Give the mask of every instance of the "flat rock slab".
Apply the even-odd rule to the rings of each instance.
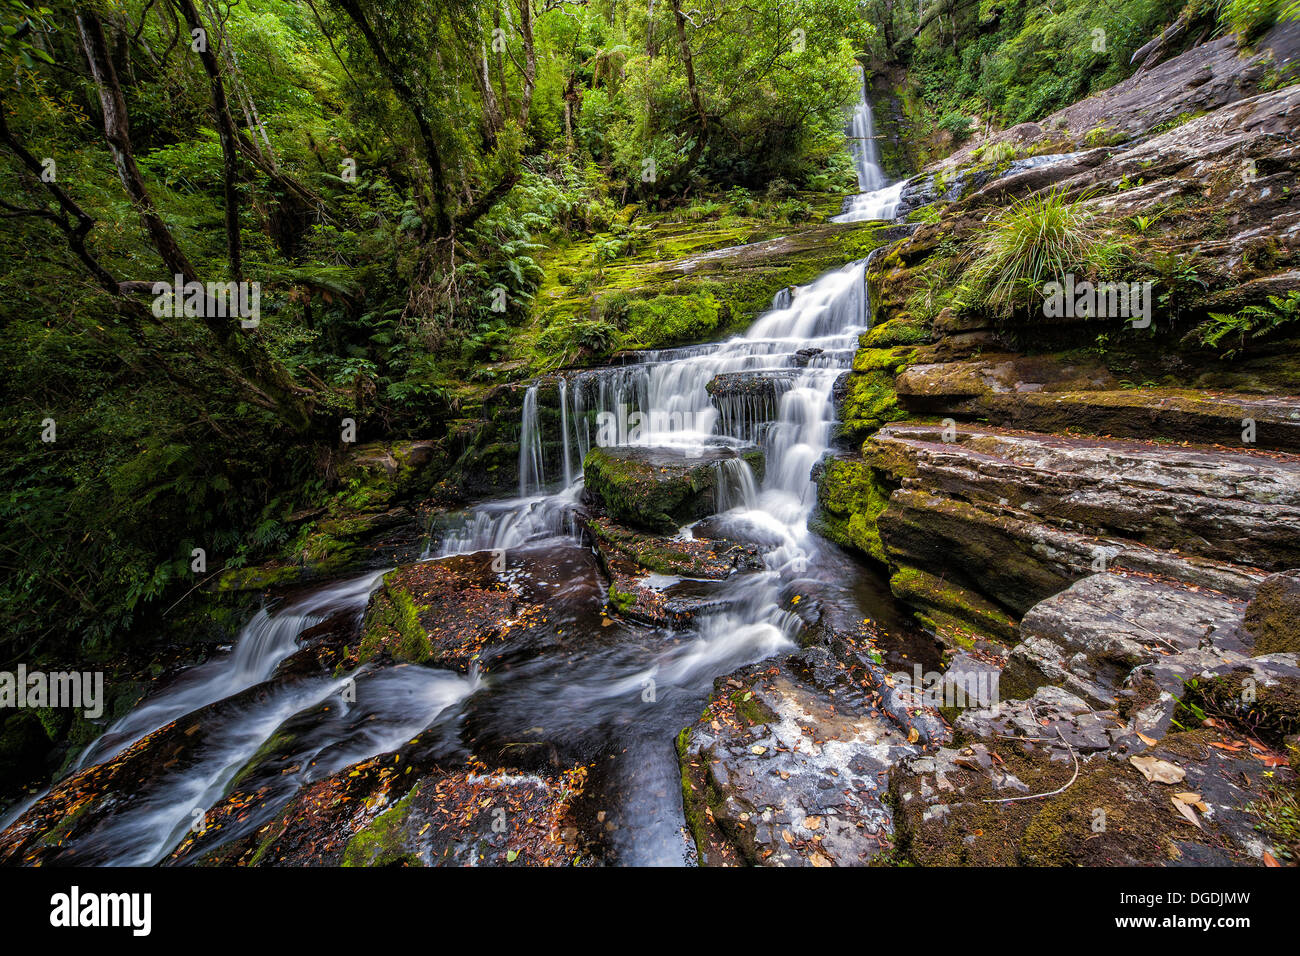
[[[755,666],[719,680],[707,711],[679,740],[687,812],[704,864],[825,865],[862,865],[892,846],[892,812],[884,800],[890,770],[904,757],[920,751],[881,708],[868,707],[859,687],[857,703],[847,678],[830,687],[808,673],[806,666],[794,662]]]
[[[1158,435],[1182,442],[1240,444],[1244,418],[1255,422],[1255,447],[1300,452],[1300,396],[1248,394],[1217,390],[1148,387],[1124,390],[1104,366],[1063,362],[1048,356],[1004,355],[961,361],[912,365],[897,376],[896,387],[901,403],[915,411],[982,418],[1007,427],[1046,431],[1072,431],[1135,438]]]
[[[1215,593],[1141,576],[1105,573],[1089,576],[1031,609],[1021,621],[1021,642],[1012,652],[1003,681],[1021,689],[1048,684],[1058,685],[1101,707],[1114,707],[1119,691],[1136,667],[1191,651],[1239,655],[1249,650],[1252,640],[1242,627],[1245,603]]]
[[[977,505],[1011,509],[1063,528],[1120,535],[1153,548],[1174,550],[1270,570],[1300,565],[1300,458],[1289,455],[1111,439],[1087,438],[970,427],[893,424],[881,429],[867,445],[872,462],[912,487]]]

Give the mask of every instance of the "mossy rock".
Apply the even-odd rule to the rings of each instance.
[[[1300,653],[1300,570],[1292,570],[1272,575],[1261,584],[1246,610],[1245,626],[1256,638],[1252,654],[1261,655],[1284,652]]]
[[[967,632],[967,636],[988,638],[1003,643],[1013,642],[1017,634],[1018,623],[1016,619],[977,593],[919,569],[905,567],[898,570],[891,576],[890,587],[894,596],[923,613],[937,625],[936,629],[947,632],[951,628]],[[969,642],[958,638],[957,643],[964,644]]]
[[[598,448],[591,449],[584,462],[584,482],[587,493],[609,516],[620,522],[653,531],[670,533],[682,525],[716,513],[718,501],[719,463],[736,459],[742,460],[752,469],[756,481],[762,478],[764,461],[762,451],[755,448],[737,454],[728,448],[698,456],[687,456],[673,449],[637,447]]]
[[[341,865],[347,867],[369,866],[374,867],[413,865],[422,865],[418,855],[411,847],[405,827],[414,799],[422,784],[418,783],[397,804],[377,816],[350,838],[344,850]]]
[[[409,592],[389,579],[398,572],[390,572],[385,578],[385,585],[374,594],[366,613],[364,630],[359,652],[359,663],[364,663],[384,651],[395,659],[424,663],[432,657],[433,651],[428,634],[420,620],[419,609]]]
[[[930,341],[931,333],[929,326],[924,322],[905,316],[898,316],[873,327],[861,336],[860,344],[863,348],[872,349],[923,344]]]
[[[875,521],[888,505],[889,491],[869,464],[860,459],[830,458],[823,461],[813,473],[817,485],[819,508],[810,522],[810,529],[842,546],[856,550],[884,564],[886,556]]]

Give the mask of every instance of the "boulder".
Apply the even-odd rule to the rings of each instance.
[[[711,449],[699,454],[688,454],[678,449],[635,446],[622,446],[607,448],[593,448],[586,457],[583,468],[586,492],[596,505],[614,520],[651,531],[671,533],[681,526],[719,511],[720,489],[726,494],[728,477],[726,467],[748,466],[756,482],[762,479],[764,458],[761,450],[754,448],[738,452],[728,448]]]

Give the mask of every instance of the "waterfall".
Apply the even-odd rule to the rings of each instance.
[[[830,221],[836,222],[851,222],[878,219],[893,219],[897,212],[901,196],[903,180],[890,185],[881,166],[872,110],[866,94],[865,73],[860,73],[860,99],[856,105],[849,130],[850,148],[854,160],[860,193],[846,200],[844,212]]]
[[[268,680],[280,664],[296,650],[300,633],[340,611],[350,610],[359,616],[384,572],[372,572],[316,590],[277,610],[262,608],[244,626],[231,653],[190,669],[180,679],[117,721],[82,753],[73,767],[78,769],[108,760],[138,740],[179,717]]]
[[[442,539],[440,554],[513,547],[546,536],[578,534],[575,514],[582,488],[580,463],[591,446],[590,421],[606,414],[619,424],[613,439],[597,433],[602,443],[678,449],[685,455],[704,454],[709,448],[762,446],[767,459],[763,482],[739,476],[750,467],[741,459],[721,462],[718,509],[742,537],[747,529],[779,543],[768,559],[774,571],[801,565],[814,549],[806,525],[817,496],[809,473],[829,448],[833,426],[832,390],[838,377],[851,366],[859,335],[868,327],[864,260],[828,272],[804,287],[782,289],[746,333],[721,343],[641,352],[625,365],[581,371],[561,380],[558,390],[567,487],[553,495],[540,494],[543,483],[536,385],[528,388],[521,421],[520,498],[480,506]],[[717,375],[740,372],[755,384],[734,394],[711,395],[707,387]],[[580,467],[568,465],[576,443]]]
[[[742,458],[722,459],[715,463],[716,479],[716,510],[720,513],[737,508],[751,509],[757,507],[758,493],[752,469]]]
[[[528,496],[531,491],[540,491],[545,483],[541,436],[538,422],[537,403],[537,392],[538,386],[534,384],[527,389],[523,404],[519,448],[519,493],[521,498]]]
[[[563,447],[563,465],[564,483],[566,488],[572,485],[574,480],[570,443],[567,389],[567,382],[564,377],[560,377],[558,382],[559,394],[559,403],[561,415],[561,431]]]

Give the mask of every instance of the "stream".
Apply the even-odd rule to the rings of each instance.
[[[146,866],[164,861],[199,816],[249,773],[271,787],[263,805],[239,832],[270,818],[300,787],[373,755],[387,752],[425,728],[438,727],[476,747],[518,740],[541,729],[550,745],[569,759],[603,760],[584,799],[603,808],[605,861],[627,865],[679,865],[692,862],[693,847],[683,828],[680,775],[673,738],[699,714],[716,678],[744,665],[795,649],[804,621],[789,610],[791,595],[808,596],[836,620],[891,619],[889,588],[808,530],[817,492],[809,473],[833,444],[835,382],[851,365],[859,337],[871,324],[863,260],[830,271],[804,287],[784,289],[745,334],[719,343],[641,353],[624,365],[570,373],[557,383],[563,447],[558,469],[544,460],[536,384],[529,389],[522,409],[518,497],[479,504],[439,537],[425,559],[490,550],[511,556],[506,577],[522,575],[552,598],[546,605],[566,635],[561,647],[514,657],[480,675],[413,665],[364,665],[348,676],[304,676],[282,668],[304,630],[343,614],[358,623],[382,570],[298,593],[249,619],[231,652],[185,671],[114,724],[78,757],[75,771],[101,764],[173,721],[202,711],[199,738],[183,759],[161,767],[140,791],[117,795],[114,811],[76,840],[77,863]],[[767,465],[760,481],[741,457],[719,460],[719,510],[704,522],[713,534],[758,546],[763,567],[715,582],[652,574],[641,584],[704,607],[686,631],[602,621],[609,594],[580,526],[583,458],[597,444],[640,445],[657,453],[696,456],[720,449],[763,448]],[[888,184],[879,164],[870,107],[863,96],[851,124],[861,195],[849,199],[840,220],[891,218],[902,184]],[[770,389],[711,397],[705,385],[728,372],[770,380]],[[600,426],[614,422],[613,443]],[[699,525],[677,532],[688,539]]]

